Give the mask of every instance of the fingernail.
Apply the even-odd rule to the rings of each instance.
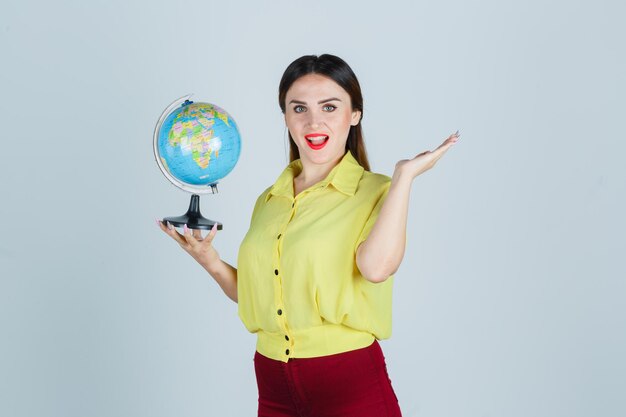
[[[167,220],[167,225],[168,229],[172,230],[172,226],[170,222],[168,221]]]
[[[184,228],[183,226],[185,232],[187,232],[189,230],[186,224],[184,224]]]
[[[215,230],[217,227],[217,223],[214,223],[213,228],[212,226],[212,230]]]

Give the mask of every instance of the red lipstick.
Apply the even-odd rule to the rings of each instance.
[[[311,133],[304,136],[309,147],[315,150],[319,150],[323,148],[329,140],[329,136],[321,133]],[[321,143],[313,144],[311,140],[315,138],[317,139],[322,137],[326,138]]]

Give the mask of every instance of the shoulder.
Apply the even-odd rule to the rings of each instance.
[[[252,212],[251,219],[251,223],[257,218],[260,212],[264,206],[267,196],[271,190],[273,186],[269,186],[259,195],[258,196],[255,202]]]
[[[273,185],[269,185],[264,191],[263,190],[259,196],[258,195],[257,201],[260,200],[264,200],[269,193],[273,187]]]
[[[271,185],[261,192],[258,196],[255,203],[255,209],[260,205],[266,201],[268,194],[269,194],[273,187],[273,185]]]
[[[389,188],[391,182],[391,178],[389,176],[382,174],[368,171],[364,171],[358,185],[357,192],[363,192],[369,194],[374,193],[378,194],[383,193]]]

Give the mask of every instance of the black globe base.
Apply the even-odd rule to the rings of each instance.
[[[175,217],[167,217],[162,220],[163,224],[167,225],[167,221],[174,226],[181,227],[185,225],[191,229],[196,229],[211,230],[217,222],[217,230],[222,230],[224,226],[220,223],[206,218],[200,213],[199,202],[199,195],[193,194],[190,201],[189,209],[184,215]]]

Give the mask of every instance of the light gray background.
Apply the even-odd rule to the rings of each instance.
[[[381,343],[404,416],[529,417],[626,415],[626,289],[624,255],[626,172],[624,161],[625,7],[619,1],[440,1],[436,2],[278,1],[130,2],[126,1],[60,2],[6,1],[0,14],[1,223],[0,254],[0,415],[9,417],[44,416],[82,417],[251,416],[256,414],[257,393],[252,360],[256,340],[237,319],[236,306],[195,262],[155,226],[154,218],[183,213],[190,197],[170,184],[158,169],[152,154],[152,128],[165,106],[184,94],[223,106],[238,121],[243,139],[241,159],[233,172],[221,182],[219,195],[202,197],[203,213],[226,224],[214,242],[223,259],[234,264],[257,195],[274,181],[287,163],[284,123],[277,102],[278,81],[288,63],[303,54],[331,52],[345,58],[359,77],[365,97],[364,130],[373,171],[391,175],[396,161],[433,148],[458,128],[462,138],[433,170],[416,179],[412,188],[406,257],[395,279],[393,337]]]

